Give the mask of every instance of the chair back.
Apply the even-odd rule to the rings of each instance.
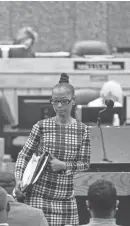
[[[76,90],[76,105],[86,105],[91,101],[99,97],[99,92],[100,91],[89,88],[86,88],[88,89],[82,89]]]
[[[79,41],[74,44],[72,48],[71,57],[85,57],[85,55],[109,55],[110,53],[109,47],[108,47],[107,43],[99,41],[95,41],[92,40],[88,41]]]

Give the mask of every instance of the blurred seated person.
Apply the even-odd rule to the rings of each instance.
[[[91,217],[88,225],[87,223],[86,226],[116,226],[116,218],[115,220],[116,211],[118,210],[118,206],[119,202],[117,199],[116,189],[113,184],[112,182],[105,180],[97,180],[97,181],[93,183],[89,186],[88,193],[88,197],[87,206]]]
[[[112,50],[112,54],[117,54],[118,52],[117,47],[113,47]]]
[[[32,207],[23,203],[22,204],[23,200],[16,201],[12,195],[13,190],[15,186],[15,178],[13,173],[5,171],[4,171],[0,173],[0,185],[7,193],[7,198],[10,208],[8,215],[7,224],[8,222],[9,226],[25,226],[23,225],[32,226],[49,226],[44,214],[42,210],[37,208]]]
[[[88,103],[88,106],[91,107],[102,107],[106,106],[105,103],[106,100],[111,99],[114,103],[114,107],[122,107],[123,105],[123,92],[121,87],[119,83],[116,82],[111,80],[111,81],[106,82],[103,86],[100,91],[100,97]]]
[[[15,124],[15,120],[14,119],[9,105],[5,96],[3,95],[5,94],[0,93],[0,137],[4,136],[3,135],[3,129],[5,125],[11,125],[11,126]]]
[[[7,193],[4,188],[0,187],[0,225],[4,226],[3,225],[5,224],[6,225],[5,223],[7,223],[8,212],[9,210],[9,205],[7,195]]]
[[[33,52],[33,48],[35,43],[37,40],[38,35],[37,34],[31,27],[24,27],[20,29],[16,35],[16,38],[15,36],[13,44],[16,45],[23,45],[27,48],[26,50],[25,57],[31,58],[35,57],[35,53]]]
[[[84,57],[90,55],[109,55],[110,53],[109,47],[107,43],[101,41],[93,40],[81,40],[83,41],[79,41],[75,42],[72,48],[71,55],[71,57]]]

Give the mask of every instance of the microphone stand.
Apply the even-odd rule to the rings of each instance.
[[[101,138],[102,145],[103,151],[103,161],[109,162],[113,162],[112,161],[108,159],[107,154],[105,148],[104,142],[102,129],[101,126],[101,114],[107,110],[108,109],[104,109],[101,111],[99,111],[97,122],[98,127],[99,127]]]

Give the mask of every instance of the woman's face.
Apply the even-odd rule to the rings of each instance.
[[[23,40],[21,44],[25,45],[28,49],[29,48],[32,46],[32,39],[31,38],[27,38]]]
[[[75,102],[75,100],[71,93],[70,93],[63,87],[59,88],[54,89],[54,90],[52,94],[52,102],[54,110],[56,113],[56,115],[58,115],[62,117],[69,116],[71,115],[71,111],[72,107]]]

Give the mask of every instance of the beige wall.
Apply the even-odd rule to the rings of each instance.
[[[0,40],[8,40],[12,39],[19,27],[28,25],[33,26],[39,35],[39,40],[36,47],[36,51],[57,51],[61,50],[68,51],[70,50],[73,43],[77,40],[89,39],[93,39],[107,41],[112,45],[130,45],[130,38],[129,40],[130,32],[130,2],[86,2],[79,1],[73,2],[65,1],[58,2],[54,1],[48,2],[35,2],[31,1],[25,2],[26,1],[17,2],[12,1],[8,2],[4,2],[0,2]]]

